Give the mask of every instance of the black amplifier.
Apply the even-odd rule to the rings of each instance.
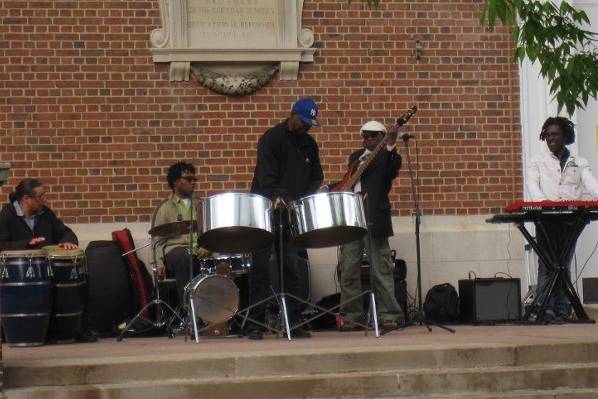
[[[520,279],[508,278],[477,278],[475,279],[459,280],[460,315],[461,321],[472,323],[494,323],[518,321],[521,317],[521,300]]]

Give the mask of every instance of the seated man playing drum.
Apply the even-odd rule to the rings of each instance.
[[[182,226],[187,228],[185,234],[174,234],[164,237],[158,237],[161,241],[156,250],[156,257],[164,263],[168,271],[174,274],[176,281],[177,292],[182,305],[184,302],[184,288],[190,280],[190,275],[191,264],[193,264],[193,276],[199,272],[199,263],[196,258],[206,256],[207,251],[198,246],[197,232],[193,232],[190,240],[189,231],[197,224],[191,219],[197,219],[197,199],[193,198],[196,179],[195,175],[196,171],[194,165],[184,162],[177,162],[169,167],[167,174],[167,181],[172,193],[168,198],[163,201],[154,214],[152,221],[152,228],[170,223],[192,221],[186,226]]]
[[[19,183],[9,197],[9,203],[5,204],[0,214],[0,251],[7,250],[37,249],[49,245],[57,245],[65,249],[73,249],[78,248],[78,239],[71,229],[66,226],[47,205],[46,198],[46,192],[42,182],[36,179],[26,178]]]
[[[0,251],[31,250],[52,246],[56,246],[54,252],[62,250],[78,250],[78,239],[72,230],[64,224],[48,206],[46,192],[42,182],[32,178],[25,178],[15,188],[14,192],[9,195],[9,203],[5,204],[0,214]],[[82,324],[79,324],[76,339],[85,342],[94,342],[98,340],[98,333],[90,326],[90,322],[84,313]],[[86,304],[85,292],[82,301]]]

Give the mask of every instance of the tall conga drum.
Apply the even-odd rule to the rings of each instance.
[[[53,303],[47,337],[48,342],[59,343],[65,343],[74,342],[77,329],[83,313],[86,284],[86,268],[84,251],[80,249],[63,249],[57,246],[48,246],[43,248],[46,254],[52,274],[51,278],[53,294]]]
[[[2,308],[1,315],[5,338],[9,346],[21,347],[26,346],[39,346],[45,343],[50,316],[52,301],[52,290],[50,280],[51,271],[45,252],[40,250],[21,250],[17,251],[4,251],[0,253],[1,297],[1,304]]]

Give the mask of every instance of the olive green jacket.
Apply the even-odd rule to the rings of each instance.
[[[152,218],[151,226],[152,228],[161,225],[189,219],[184,219],[176,205],[177,197],[172,193],[168,198],[164,200],[155,212]],[[189,234],[182,234],[169,237],[164,237],[156,236],[153,238],[161,241],[156,247],[156,256],[159,265],[164,266],[164,257],[171,249],[178,247],[184,247],[188,250],[190,242]],[[197,243],[197,233],[194,233],[193,242],[193,253],[195,254],[198,248]],[[194,203],[193,218],[196,219],[197,206]]]

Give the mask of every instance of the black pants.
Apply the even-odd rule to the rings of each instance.
[[[185,304],[184,297],[184,288],[190,280],[190,273],[191,263],[190,256],[186,248],[181,247],[177,247],[170,250],[165,257],[165,262],[167,271],[175,276],[177,291],[181,304]],[[193,269],[193,276],[196,276],[200,270],[200,265],[198,259],[194,255],[192,259]]]
[[[250,303],[254,304],[268,297],[274,292],[280,292],[280,282],[274,280],[279,280],[280,260],[279,242],[277,238],[274,244],[260,251],[253,253],[253,261],[250,271]],[[283,243],[283,256],[284,292],[300,297],[302,291],[300,275],[298,268],[299,254],[302,250],[297,247],[290,244],[288,236],[285,236]],[[301,319],[301,303],[289,297],[286,297],[288,315],[291,325],[298,323]],[[265,312],[267,304],[265,303],[251,309],[249,317],[265,324]]]

